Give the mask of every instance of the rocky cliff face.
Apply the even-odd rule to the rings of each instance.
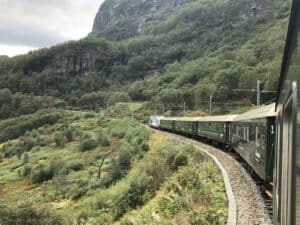
[[[106,0],[102,5],[99,10],[96,16],[93,27],[92,34],[103,34],[106,38],[114,40],[120,40],[135,36],[142,32],[150,25],[156,22],[163,20],[176,11],[180,7],[187,3],[195,1],[196,0]]]

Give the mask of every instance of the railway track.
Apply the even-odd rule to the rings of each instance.
[[[270,197],[266,194],[266,190],[264,186],[260,180],[256,178],[254,174],[251,175],[247,170],[247,168],[238,156],[232,152],[227,152],[223,151],[215,146],[210,145],[206,143],[203,143],[198,140],[191,139],[184,136],[163,131],[159,130],[155,130],[155,132],[160,132],[165,134],[172,138],[179,140],[184,143],[188,143],[193,144],[196,148],[203,149],[207,152],[212,155],[218,159],[225,169],[228,175],[230,183],[236,204],[236,220],[234,224],[241,225],[272,225],[272,201]]]
[[[273,217],[273,206],[272,197],[273,199],[272,192],[273,184],[266,184],[260,179],[258,175],[256,175],[252,168],[245,162],[243,158],[239,156],[236,152],[228,152],[227,154],[229,155],[237,161],[239,162],[252,178],[256,185],[264,202],[264,207],[265,211],[269,214],[271,221]],[[219,148],[220,151],[224,151],[223,150]]]

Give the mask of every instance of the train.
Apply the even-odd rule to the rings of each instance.
[[[247,163],[250,168],[265,182],[272,185],[273,207],[273,225],[300,225],[300,103],[299,99],[300,93],[300,0],[292,0],[291,10],[285,46],[283,55],[276,100],[275,104],[267,105],[240,115],[197,117],[190,118],[186,117],[169,118],[171,117],[155,116],[151,117],[149,123],[153,128],[160,129],[181,134],[208,142],[217,143],[226,149],[234,149]]]
[[[163,130],[179,134],[205,142],[214,144],[226,150],[235,150],[243,159],[255,173],[264,182],[266,186],[271,185],[273,180],[273,174],[275,150],[276,116],[274,103],[269,105],[263,106],[239,115],[208,116],[206,117],[172,117],[150,116],[149,125],[154,128]]]

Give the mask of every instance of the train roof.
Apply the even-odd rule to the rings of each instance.
[[[270,117],[274,117],[276,116],[275,107],[275,103],[272,104],[263,106],[258,108],[236,116],[233,121],[237,121],[253,119],[265,118]]]
[[[198,117],[198,121],[201,121],[206,122],[204,121],[211,122],[209,121],[214,122],[229,122],[234,120],[234,118],[238,115],[222,115],[220,116],[210,116],[202,117]]]
[[[224,115],[220,116],[214,116],[196,117],[166,117],[162,118],[162,120],[173,121],[190,121],[211,122],[226,122],[233,121],[233,119],[237,116],[235,115]]]
[[[190,121],[211,122],[225,122],[238,121],[254,119],[265,118],[270,117],[274,117],[276,116],[275,107],[275,103],[272,104],[263,106],[253,110],[249,111],[248,112],[236,115],[227,115],[215,116],[195,117],[160,117],[160,120],[173,121]]]
[[[197,121],[197,118],[199,117],[164,117],[160,119],[163,119],[161,120],[172,121]]]

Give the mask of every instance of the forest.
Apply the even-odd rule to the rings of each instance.
[[[106,108],[117,102],[132,101],[139,101],[144,102],[144,112],[157,110],[161,113],[168,111],[182,111],[183,103],[190,110],[206,110],[209,96],[213,96],[215,113],[224,113],[245,106],[255,104],[255,93],[232,91],[236,89],[253,90],[256,86],[256,81],[261,80],[263,90],[276,90],[281,59],[286,32],[289,8],[289,1],[266,1],[261,9],[256,12],[246,6],[249,0],[231,1],[220,1],[196,1],[186,5],[165,19],[149,27],[141,34],[124,40],[116,41],[106,39],[104,35],[91,35],[79,41],[72,41],[49,48],[32,52],[26,55],[14,57],[0,62],[0,80],[1,96],[6,96],[10,91],[12,96],[22,97],[28,105],[33,96],[47,96],[47,100],[52,101],[51,106],[57,104],[75,108],[92,109]],[[9,102],[0,103],[3,109],[23,107]],[[266,94],[262,96],[264,103],[274,99],[274,94]],[[123,24],[121,29],[126,29]]]

